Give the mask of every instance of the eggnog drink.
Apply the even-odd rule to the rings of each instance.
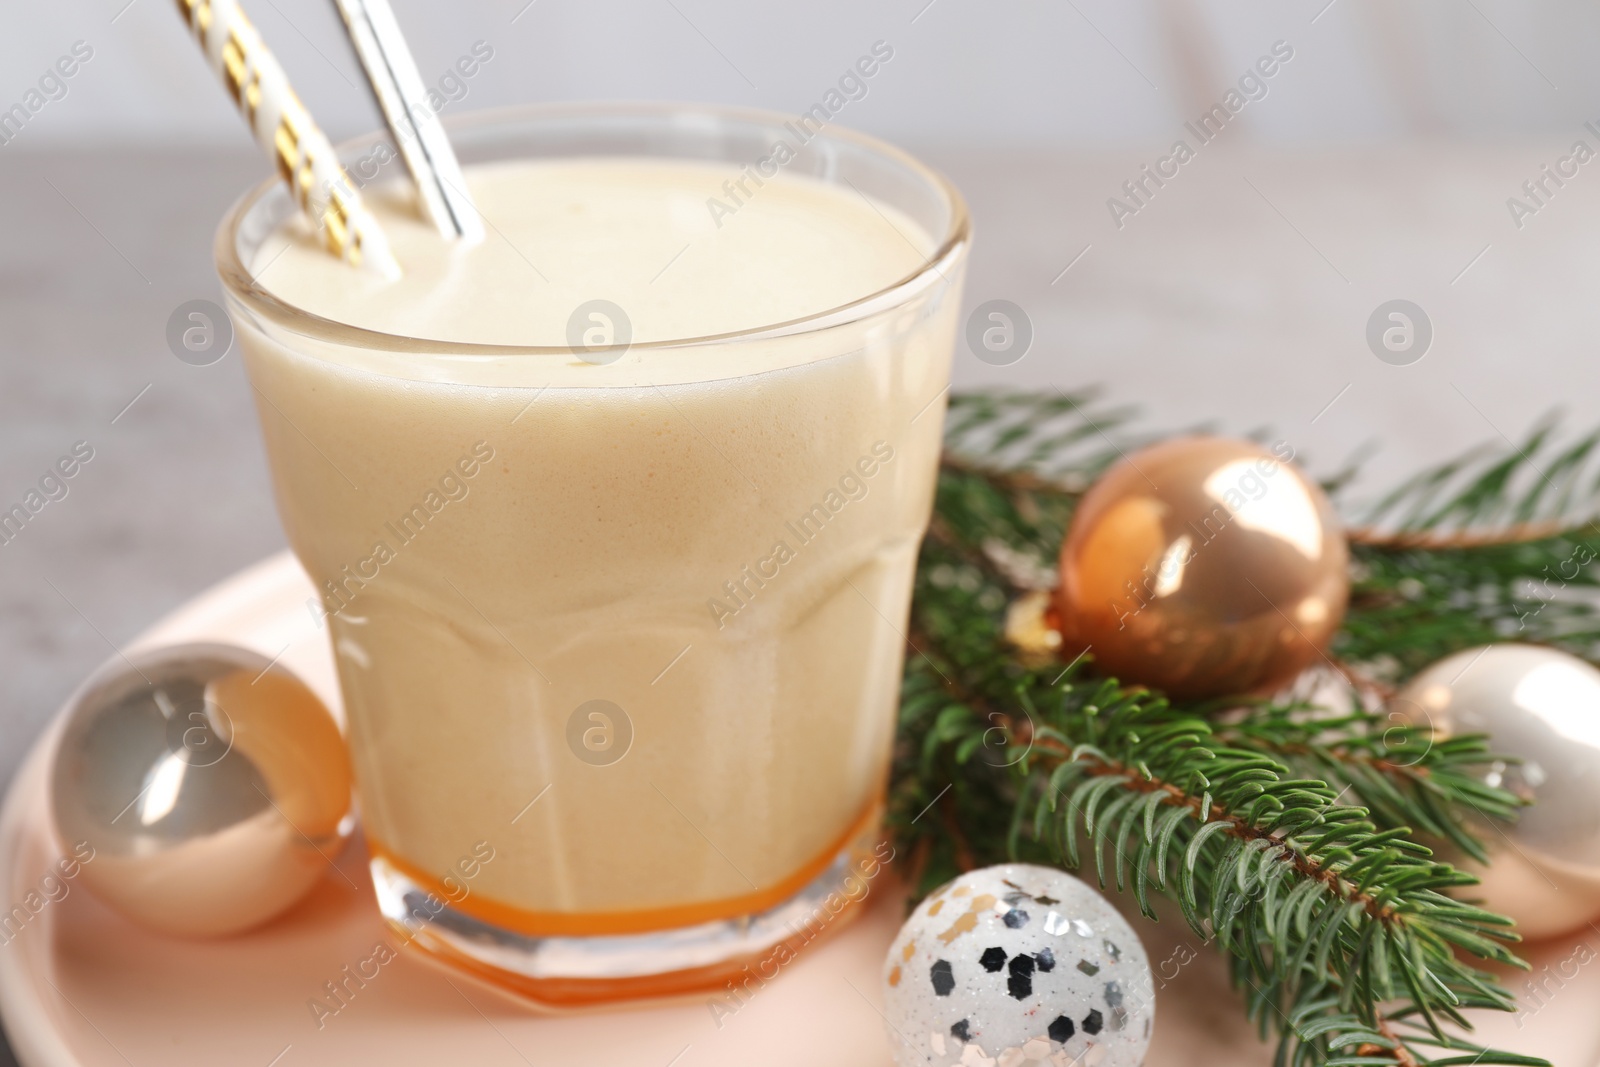
[[[281,321],[234,306],[287,535],[322,596],[311,609],[330,630],[339,668],[366,836],[378,860],[487,927],[531,938],[637,935],[760,914],[795,896],[875,826],[887,772],[913,567],[932,501],[964,247],[860,189],[780,170],[727,191],[737,167],[682,159],[596,157],[469,164],[466,175],[489,232],[477,247],[450,246],[420,219],[399,186],[367,191],[405,274],[396,282],[365,275],[330,257],[294,218],[260,241],[248,265],[261,289],[293,312]],[[336,322],[296,330],[293,313]]]

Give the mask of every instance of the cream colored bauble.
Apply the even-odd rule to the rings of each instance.
[[[1546,647],[1507,643],[1467,650],[1444,659],[1421,672],[1392,700],[1391,710],[1408,721],[1432,726],[1436,740],[1465,733],[1487,733],[1493,753],[1520,759],[1521,763],[1498,763],[1486,769],[1486,779],[1534,802],[1513,824],[1484,821],[1475,828],[1493,857],[1487,869],[1467,859],[1460,865],[1482,878],[1482,885],[1463,891],[1517,921],[1520,934],[1531,939],[1554,936],[1582,927],[1600,915],[1600,670],[1567,653]]]

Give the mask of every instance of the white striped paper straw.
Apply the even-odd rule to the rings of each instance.
[[[180,11],[199,40],[215,73],[222,79],[260,144],[274,162],[301,208],[317,227],[327,248],[345,261],[390,277],[400,274],[384,234],[340,164],[332,146],[298,98],[281,67],[235,0],[176,0]]]
[[[467,190],[453,149],[435,110],[426,102],[427,88],[387,0],[335,0],[370,86],[416,186],[424,213],[444,237],[472,242],[482,239],[485,230]]]

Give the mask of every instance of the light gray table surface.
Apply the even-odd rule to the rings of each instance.
[[[1475,443],[1519,436],[1545,411],[1565,406],[1573,429],[1596,423],[1600,178],[1582,172],[1518,230],[1505,201],[1566,145],[1533,143],[1490,146],[1432,145],[1292,153],[1208,147],[1118,229],[1105,202],[1154,155],[1145,150],[1066,157],[914,145],[965,189],[978,227],[966,305],[1001,297],[1023,306],[1037,330],[1030,353],[1013,367],[987,367],[962,346],[956,357],[957,386],[990,383],[1045,388],[1104,384],[1111,399],[1141,405],[1148,429],[1208,423],[1237,432],[1271,425],[1318,469],[1329,469],[1366,441],[1384,446],[1370,465],[1374,485]],[[203,369],[179,362],[164,340],[168,314],[189,298],[221,299],[211,265],[211,232],[229,202],[265,170],[251,153],[26,153],[5,148],[0,164],[0,511],[16,502],[75,441],[90,441],[95,457],[13,541],[0,550],[0,780],[6,780],[64,698],[89,671],[154,620],[221,578],[282,546],[252,406],[237,352]],[[1363,340],[1368,316],[1382,301],[1412,299],[1429,313],[1436,335],[1426,358],[1407,368],[1380,363]]]

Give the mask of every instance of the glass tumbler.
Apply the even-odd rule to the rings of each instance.
[[[740,170],[790,145],[785,171],[853,190],[915,222],[920,266],[888,287],[807,317],[711,336],[635,340],[601,362],[575,347],[514,347],[377,332],[321,317],[277,298],[249,269],[266,241],[296,210],[281,182],[267,182],[240,200],[220,228],[215,254],[261,421],[279,515],[317,594],[307,609],[328,630],[339,673],[361,812],[380,909],[407,941],[541,1002],[578,1004],[718,987],[757,966],[764,975],[846,912],[893,855],[879,837],[915,560],[931,509],[970,225],[960,196],[943,178],[900,151],[856,133],[772,114],[698,106],[583,105],[493,111],[450,124],[463,164],[594,158],[692,160]],[[370,158],[380,142],[372,137],[341,149],[349,161]]]

